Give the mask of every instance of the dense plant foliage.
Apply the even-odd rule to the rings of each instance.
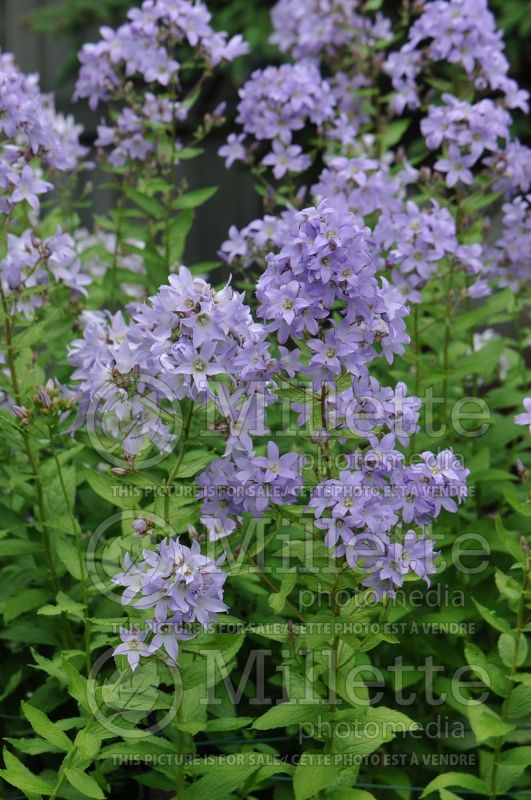
[[[251,63],[254,42],[218,31],[205,4],[188,0],[147,0],[80,50],[75,98],[101,114],[93,151],[81,143],[83,130],[40,91],[37,77],[22,74],[10,54],[0,55],[0,168],[2,351],[2,587],[2,698],[5,704],[4,796],[67,798],[142,797],[368,800],[391,797],[524,797],[530,753],[529,608],[529,438],[531,411],[527,366],[531,225],[531,153],[516,135],[529,98],[511,76],[503,40],[485,0],[430,0],[386,12],[381,2],[278,0],[271,10],[273,63],[250,71],[235,108],[212,105],[209,82],[234,79],[233,62]],[[207,138],[229,118],[235,122],[219,152],[228,169],[247,170],[263,203],[263,216],[219,242],[220,261],[182,266],[186,241],[217,187],[188,186],[181,164],[202,158]],[[109,214],[90,213],[96,165],[118,200]]]

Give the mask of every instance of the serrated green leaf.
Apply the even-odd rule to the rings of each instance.
[[[517,685],[519,686],[515,686],[512,692],[508,706],[508,719],[518,719],[527,716],[531,714],[531,686],[522,684]]]
[[[92,798],[95,800],[104,800],[105,794],[95,779],[86,773],[76,768],[66,767],[64,771],[67,779],[72,786],[80,792],[85,797]]]
[[[257,730],[270,730],[275,728],[284,727],[310,721],[315,720],[320,710],[316,705],[313,705],[296,702],[287,702],[275,706],[267,711],[254,722],[252,727]]]
[[[449,787],[454,787],[463,788],[481,795],[488,795],[489,791],[485,783],[480,779],[475,776],[466,773],[448,772],[438,776],[428,784],[422,793],[420,798],[423,798],[435,791]]]
[[[304,753],[295,769],[293,780],[293,787],[295,795],[295,800],[306,800],[316,795],[323,789],[330,786],[338,775],[338,769],[333,765],[306,763],[308,760],[304,758]]]
[[[55,724],[51,722],[45,714],[35,707],[28,703],[22,702],[21,707],[24,715],[30,724],[35,733],[36,733],[44,739],[65,752],[69,752],[72,747],[72,743],[68,736]]]
[[[478,744],[482,743],[489,739],[501,737],[505,736],[514,730],[514,725],[504,722],[494,711],[484,704],[470,705],[467,710],[468,718]]]
[[[528,650],[527,642],[523,633],[517,638],[515,634],[511,633],[502,633],[498,640],[498,650],[501,660],[507,667],[511,668],[513,664],[517,667],[522,665],[526,659]]]
[[[511,626],[504,619],[499,617],[496,613],[488,609],[473,598],[473,601],[482,618],[493,628],[503,633],[511,633]]]
[[[4,757],[5,769],[0,770],[0,777],[26,794],[31,795],[43,795],[48,796],[52,794],[53,789],[47,782],[40,777],[35,775],[29,770],[8,750],[4,749],[3,753]]]

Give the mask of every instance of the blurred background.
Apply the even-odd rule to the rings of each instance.
[[[0,0],[0,49],[15,53],[17,63],[24,72],[39,72],[42,91],[55,93],[57,109],[74,115],[85,127],[84,143],[90,145],[94,140],[96,127],[102,112],[91,113],[85,103],[73,104],[71,100],[78,67],[77,52],[84,42],[97,40],[99,25],[119,26],[129,7],[142,4],[133,0]],[[213,260],[231,225],[242,227],[262,213],[260,199],[254,190],[248,170],[236,165],[228,172],[217,152],[231,130],[229,124],[207,138],[205,157],[184,163],[183,171],[192,189],[216,184],[220,190],[208,203],[208,214],[199,214],[188,240],[185,262],[189,264]],[[220,72],[209,83],[209,108],[226,101],[228,119],[234,119],[238,88],[252,70],[280,60],[278,51],[267,43],[270,32],[269,10],[274,4],[273,0],[208,0],[207,4],[214,17],[214,27],[232,34],[242,33],[251,46],[251,55],[238,60],[231,70],[230,81]],[[527,0],[489,0],[504,35],[513,76],[524,88],[531,89],[531,2]],[[94,195],[94,212],[103,213],[113,204],[108,192],[99,186]],[[518,136],[531,144],[531,122],[519,122]],[[383,0],[382,11],[388,6],[396,8],[397,0]],[[97,186],[99,176],[92,176]]]

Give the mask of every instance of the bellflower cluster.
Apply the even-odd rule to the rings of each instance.
[[[80,261],[76,258],[75,244],[72,238],[58,230],[55,235],[45,239],[40,239],[33,234],[31,230],[26,230],[21,236],[7,233],[7,250],[0,262],[0,278],[4,296],[13,303],[13,310],[21,313],[30,319],[35,311],[45,303],[46,296],[45,289],[54,283],[60,283],[71,289],[74,297],[87,294],[86,287],[91,282],[89,277],[82,272]]]
[[[155,154],[161,129],[166,126],[175,140],[175,125],[187,119],[192,103],[181,88],[183,61],[188,71],[191,62],[199,70],[207,73],[222,62],[230,62],[249,50],[241,35],[228,39],[226,34],[212,30],[210,13],[203,3],[186,0],[145,0],[141,7],[128,11],[128,21],[116,30],[105,27],[100,30],[101,41],[84,45],[79,55],[81,66],[75,93],[75,99],[88,99],[91,108],[96,109],[101,103],[120,102],[120,108],[111,123],[105,122],[98,127],[97,147],[110,148],[109,162],[118,168],[131,161],[144,162]],[[135,83],[141,81],[147,86],[140,94],[135,93]]]
[[[392,38],[391,22],[378,12],[374,17],[368,8],[357,0],[279,0],[270,12],[274,31],[270,40],[297,62],[312,62],[320,69],[331,90],[335,114],[331,115],[324,132],[325,136],[347,148],[356,144],[356,138],[362,125],[370,122],[363,91],[371,87],[375,64],[379,61],[378,47]]]
[[[179,74],[182,65],[172,56],[176,47],[186,45],[194,49],[198,57],[211,68],[217,66],[222,60],[230,61],[249,50],[240,35],[228,40],[225,33],[215,32],[210,25],[211,17],[204,3],[185,0],[146,0],[140,8],[133,8],[128,13],[128,21],[116,30],[105,27],[100,30],[102,38],[97,44],[85,44],[80,53],[81,68],[76,88],[76,98],[88,98],[91,108],[96,109],[100,103],[109,100],[126,80],[141,79],[144,83],[167,87]]]
[[[421,102],[418,80],[422,72],[434,63],[443,62],[461,66],[478,91],[488,89],[501,93],[507,106],[528,111],[528,93],[518,89],[516,82],[508,77],[509,64],[505,56],[502,35],[496,28],[495,18],[488,7],[487,0],[429,0],[423,4],[421,16],[410,27],[407,41],[398,52],[391,53],[385,63],[385,70],[391,78],[396,94],[390,104],[395,113],[402,114],[406,108],[417,109]]]
[[[317,518],[317,526],[326,532],[324,545],[333,549],[336,557],[344,556],[351,567],[361,569],[367,576],[363,578],[362,584],[373,589],[377,597],[394,596],[396,588],[402,586],[404,576],[412,571],[429,583],[429,574],[435,571],[433,541],[424,536],[424,528],[444,510],[456,512],[458,505],[467,495],[466,479],[470,470],[464,469],[451,450],[442,451],[436,456],[429,452],[423,452],[419,463],[407,465],[402,454],[394,448],[395,436],[391,433],[384,436],[376,447],[368,451],[356,470],[345,470],[340,473],[339,480],[327,480],[317,486],[309,503]],[[413,530],[408,530],[401,540],[399,533],[403,528],[415,524],[420,530],[420,536]]]
[[[10,213],[15,205],[25,201],[37,213],[40,206],[40,196],[50,191],[53,187],[52,183],[44,178],[42,169],[65,171],[72,171],[87,151],[79,145],[80,126],[76,126],[71,119],[55,114],[52,97],[40,94],[37,75],[23,75],[16,66],[12,54],[4,53],[0,55],[0,133],[2,137],[0,144],[0,213]]]
[[[435,169],[446,173],[446,184],[450,189],[459,182],[469,185],[473,183],[474,178],[472,170],[486,150],[492,152],[498,151],[500,138],[508,142],[511,122],[510,114],[502,107],[490,99],[484,99],[472,105],[447,93],[442,96],[443,106],[429,106],[428,115],[421,121],[421,130],[430,149],[439,149],[441,145],[445,145],[446,157],[436,162]]]
[[[364,140],[364,146],[359,154],[350,158],[343,156],[326,156],[325,165],[317,183],[312,187],[312,194],[319,203],[328,198],[333,198],[334,205],[356,216],[360,221],[374,214],[397,212],[402,209],[406,200],[408,187],[418,179],[418,171],[407,162],[397,163],[397,159],[391,153],[387,153],[379,160],[366,154],[363,150],[372,147],[374,143],[374,137],[366,136]]]
[[[222,244],[219,255],[229,264],[239,263],[246,268],[258,263],[263,268],[266,264],[266,255],[274,249],[280,249],[285,239],[287,231],[291,229],[293,216],[296,212],[292,209],[287,209],[278,216],[267,215],[260,219],[254,220],[239,231],[235,225],[229,229],[229,238]]]
[[[327,441],[334,437],[343,444],[347,442],[351,434],[369,441],[373,448],[378,448],[379,437],[391,433],[402,445],[407,446],[411,435],[419,430],[419,411],[422,403],[419,398],[409,395],[406,384],[399,382],[395,388],[381,386],[378,380],[373,376],[353,377],[352,386],[345,390],[327,391],[320,402],[322,422],[326,427],[318,433]],[[298,414],[298,424],[301,428],[310,422],[313,410],[311,404],[293,402],[292,407]],[[323,383],[318,381],[311,385],[315,392],[321,391]],[[360,451],[356,451],[349,457],[349,461],[356,461],[360,456]]]
[[[72,342],[69,349],[69,363],[76,368],[72,376],[79,396],[79,411],[75,427],[90,423],[110,439],[117,441],[123,449],[124,458],[131,463],[146,446],[153,445],[163,452],[170,451],[174,437],[165,423],[165,417],[161,415],[160,406],[171,393],[171,388],[158,381],[156,365],[142,359],[132,339],[132,323],[127,323],[120,311],[113,315],[108,312],[86,312],[82,315],[83,337]]]
[[[201,521],[205,526],[212,541],[226,537],[236,529],[243,512],[249,512],[258,519],[271,504],[288,504],[296,502],[302,489],[301,466],[301,457],[296,453],[280,454],[278,446],[271,440],[267,446],[266,456],[256,456],[254,452],[235,454],[229,459],[217,459],[196,479],[200,488],[199,497],[203,500]]]
[[[141,657],[149,657],[161,651],[164,659],[172,666],[176,665],[180,641],[194,636],[186,628],[195,622],[205,627],[216,620],[218,612],[226,611],[227,607],[223,601],[223,588],[227,575],[219,566],[221,560],[215,561],[202,554],[198,542],[193,540],[191,547],[184,546],[178,539],[164,539],[155,551],[146,549],[141,560],[135,564],[127,553],[124,572],[113,577],[114,583],[125,588],[122,598],[123,605],[133,604],[134,608],[151,611],[153,615],[147,622],[147,630],[133,629],[122,629],[121,635],[122,643],[115,648],[114,655],[125,655],[133,672],[137,667]]]
[[[310,123],[319,128],[332,119],[335,113],[334,102],[330,85],[321,77],[318,67],[312,63],[305,62],[297,64],[284,64],[279,67],[270,66],[263,70],[256,70],[240,90],[237,121],[243,126],[244,135],[232,135],[225,146],[220,149],[220,155],[225,156],[227,166],[238,160],[244,160],[247,156],[244,144],[247,135],[259,141],[271,142],[271,149],[262,160],[262,164],[273,167],[275,176],[280,179],[288,172],[301,172],[309,166],[309,158],[298,144],[293,143],[294,134],[304,129]]]
[[[508,143],[505,148],[484,159],[484,163],[494,179],[493,188],[497,191],[503,191],[508,199],[516,192],[528,193],[531,187],[531,149],[516,140]]]
[[[343,369],[354,375],[364,375],[368,365],[381,351],[390,363],[394,354],[403,352],[403,345],[409,341],[404,321],[407,311],[400,292],[383,278],[378,282],[368,229],[360,227],[352,214],[337,210],[324,200],[317,208],[309,208],[296,214],[293,219],[293,225],[279,253],[267,256],[268,267],[257,284],[258,316],[267,321],[267,332],[276,332],[280,342],[285,343],[289,337],[296,339],[308,336],[307,344],[312,354],[307,370],[313,375],[324,379],[338,377]],[[333,306],[339,308],[340,317],[327,323]]]
[[[502,233],[493,247],[487,248],[486,255],[487,266],[489,277],[501,287],[509,287],[515,293],[529,286],[531,278],[531,196],[517,197],[511,202],[504,204],[502,208]]]
[[[126,322],[120,312],[113,316],[99,312],[87,314],[83,338],[72,342],[68,359],[77,369],[72,377],[79,385],[84,413],[96,403],[104,403],[102,422],[108,435],[120,438],[126,425],[128,433],[123,443],[128,458],[133,458],[146,437],[161,450],[167,450],[173,440],[160,413],[160,403],[189,397],[200,402],[219,399],[210,383],[222,376],[238,374],[248,381],[256,375],[262,377],[262,364],[255,351],[264,338],[262,326],[254,322],[242,296],[228,286],[217,292],[204,280],[193,276],[184,266],[177,275],[171,275],[167,284],[145,303],[134,307],[132,321]],[[244,402],[244,392],[241,386],[239,397],[231,402]],[[264,364],[269,370],[269,357],[265,345]]]
[[[359,0],[279,0],[270,12],[274,30],[270,39],[282,52],[290,54],[295,60],[322,57],[332,60],[346,49],[350,54],[361,46],[369,47],[378,41],[384,41],[391,38],[391,22],[378,13],[373,20],[365,13],[361,13]]]
[[[451,258],[470,275],[479,277],[480,281],[485,274],[481,244],[465,245],[459,243],[455,219],[447,209],[440,207],[436,201],[432,201],[431,207],[421,209],[412,201],[406,201],[405,208],[382,215],[374,231],[374,237],[383,252],[387,252],[386,263],[394,267],[393,278],[410,302],[421,302],[419,291],[439,268],[442,261]],[[399,274],[403,281],[397,280]]]

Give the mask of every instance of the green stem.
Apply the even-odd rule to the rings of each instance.
[[[419,327],[419,308],[417,304],[415,304],[413,312],[413,340],[415,359],[415,386],[414,395],[419,398],[421,378],[421,367],[420,363],[421,351]],[[414,431],[411,436],[410,441],[410,455],[414,455],[415,447],[416,432]]]
[[[166,206],[166,212],[164,226],[164,246],[166,272],[169,276],[171,268],[171,253],[170,238],[174,193],[174,172],[177,147],[177,138],[175,106],[176,96],[176,87],[174,83],[171,97],[172,103],[171,140],[170,161],[168,173],[168,182],[171,188],[167,191]]]
[[[278,594],[279,589],[257,563],[251,559],[251,563],[253,567],[273,593]],[[307,620],[295,605],[287,598],[285,600],[285,604],[302,623],[306,624]]]
[[[190,405],[185,423],[183,434],[183,443],[181,451],[174,465],[169,473],[165,484],[164,507],[164,518],[166,522],[169,522],[169,514],[170,492],[171,487],[180,467],[187,449],[194,409],[194,401],[192,401]]]
[[[51,544],[50,534],[45,512],[43,482],[41,476],[38,455],[34,452],[28,432],[21,426],[21,432],[27,457],[31,470],[35,485],[38,512],[43,535],[43,541],[46,560],[50,571],[50,580],[55,596],[60,590],[60,581],[55,566]],[[10,373],[14,396],[17,405],[22,406],[22,396],[16,368],[12,326],[7,301],[3,290],[0,285],[0,295],[4,313],[4,330],[6,339],[7,361]],[[73,647],[74,643],[70,624],[67,618],[63,613],[64,627],[61,627],[61,636],[65,645]]]
[[[117,299],[118,287],[118,262],[123,226],[123,221],[125,205],[125,191],[128,181],[128,176],[124,175],[121,182],[120,189],[120,196],[117,203],[117,221],[115,235],[115,243],[113,253],[111,268],[111,286],[110,301],[111,309],[115,307]]]
[[[77,746],[74,746],[72,750],[69,752],[60,768],[57,782],[50,797],[50,800],[56,800],[57,796],[61,789],[66,777],[65,768],[67,767],[67,763],[71,764],[73,757],[77,751]]]
[[[179,762],[177,766],[177,779],[176,794],[177,800],[183,800],[185,793],[184,753],[185,743],[185,735],[180,729],[178,732],[178,746]],[[178,722],[184,722],[184,718],[182,708],[182,702],[178,710]]]
[[[449,351],[452,338],[451,333],[451,322],[453,313],[452,294],[454,269],[453,271],[453,263],[449,273],[447,288],[447,302],[445,316],[445,329],[443,351],[443,369],[444,373],[443,390],[443,422],[446,423],[448,415],[448,381],[449,359]]]
[[[88,576],[84,557],[80,526],[72,511],[65,483],[61,464],[54,447],[53,433],[50,425],[50,446],[57,471],[63,494],[71,521],[76,542],[76,546],[81,577],[84,609],[84,633],[85,659],[87,671],[87,675],[90,674],[91,664],[90,651],[90,628],[89,615],[88,582]]]

